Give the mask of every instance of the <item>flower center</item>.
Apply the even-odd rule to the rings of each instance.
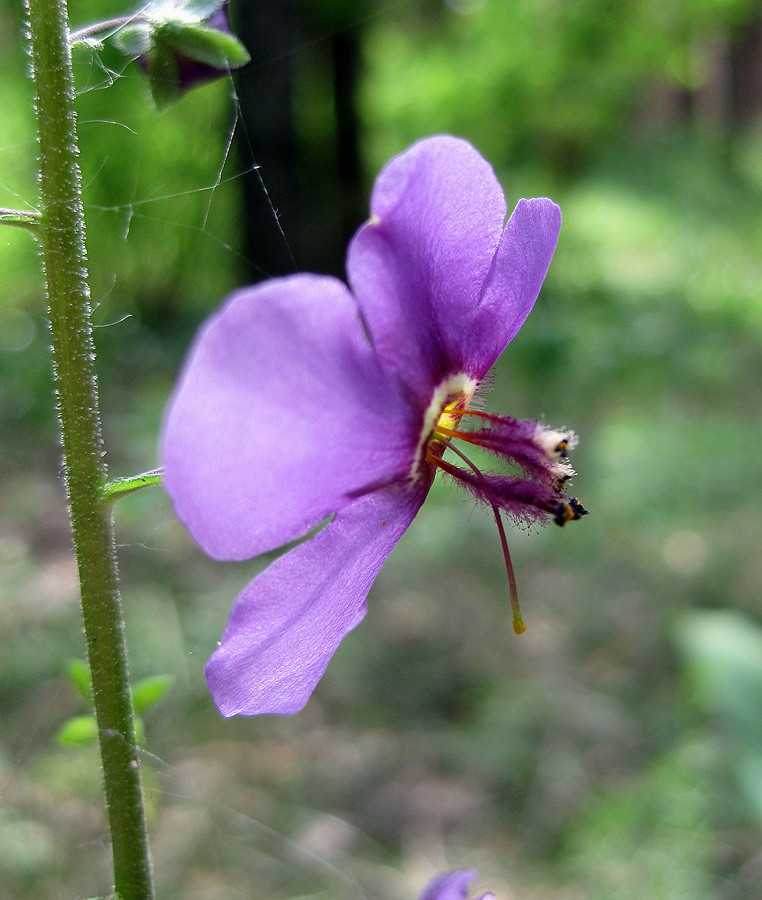
[[[427,459],[429,446],[432,441],[437,440],[437,431],[442,427],[457,428],[462,411],[466,410],[472,399],[478,385],[478,381],[462,373],[450,377],[438,386],[424,415],[418,446],[415,454],[411,477],[415,480],[418,476],[421,466]]]

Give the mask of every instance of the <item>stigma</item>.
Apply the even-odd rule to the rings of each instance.
[[[479,382],[462,374],[450,377],[437,388],[424,416],[413,474],[425,466],[440,470],[481,502],[491,507],[499,532],[509,582],[514,631],[519,634],[526,630],[519,606],[515,579],[502,519],[503,515],[515,524],[526,527],[551,521],[560,526],[589,514],[581,502],[567,493],[568,483],[575,473],[569,461],[569,453],[577,446],[578,438],[572,431],[550,428],[536,420],[522,420],[490,413],[472,407]],[[500,471],[478,468],[465,451],[475,447],[499,463]],[[444,458],[449,450],[451,458]]]

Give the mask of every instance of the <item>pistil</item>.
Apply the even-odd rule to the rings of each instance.
[[[509,586],[509,592],[512,615],[512,626],[516,636],[521,634],[527,629],[520,610],[516,580],[505,532],[499,509],[494,503],[490,503],[495,519],[503,551]],[[426,457],[429,462],[457,478],[461,472],[457,467],[445,462],[441,457],[429,452]],[[462,459],[474,472],[479,478],[485,478],[480,471],[462,451],[447,440],[446,446]],[[443,433],[438,427],[437,432]]]

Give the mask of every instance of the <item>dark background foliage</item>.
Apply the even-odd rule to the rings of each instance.
[[[239,76],[196,91],[161,115],[151,108],[140,70],[109,49],[77,56],[78,107],[101,389],[111,472],[121,476],[153,467],[163,406],[196,326],[234,286],[268,275],[299,270],[341,273],[346,239],[365,215],[372,177],[390,156],[427,133],[452,132],[470,139],[495,166],[509,199],[550,194],[565,212],[560,245],[538,305],[497,368],[489,407],[573,427],[580,433],[575,490],[594,513],[577,527],[510,536],[528,632],[512,636],[499,542],[488,517],[446,484],[440,484],[374,585],[367,622],[343,644],[311,703],[295,718],[222,721],[204,689],[203,668],[237,592],[264,563],[214,565],[190,542],[158,488],[122,501],[116,510],[129,644],[134,675],[174,674],[174,689],[146,716],[145,767],[159,894],[164,898],[413,898],[433,870],[464,865],[480,868],[482,889],[520,900],[755,900],[762,875],[762,676],[760,392],[762,380],[762,14],[757,0],[411,0],[353,3],[342,0],[235,0],[231,12],[253,61]],[[0,241],[0,878],[8,899],[91,896],[106,891],[108,858],[94,749],[58,743],[60,725],[86,710],[65,671],[83,651],[63,497],[39,262],[29,236],[7,229]],[[0,2],[0,76],[4,85],[0,153],[0,207],[35,203],[34,128],[19,1]],[[78,0],[70,9],[74,26],[125,12],[113,0]]]

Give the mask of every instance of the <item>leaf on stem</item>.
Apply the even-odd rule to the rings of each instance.
[[[138,475],[115,479],[107,483],[103,491],[103,498],[107,503],[115,501],[144,488],[159,484],[163,481],[163,469],[157,469]]]

